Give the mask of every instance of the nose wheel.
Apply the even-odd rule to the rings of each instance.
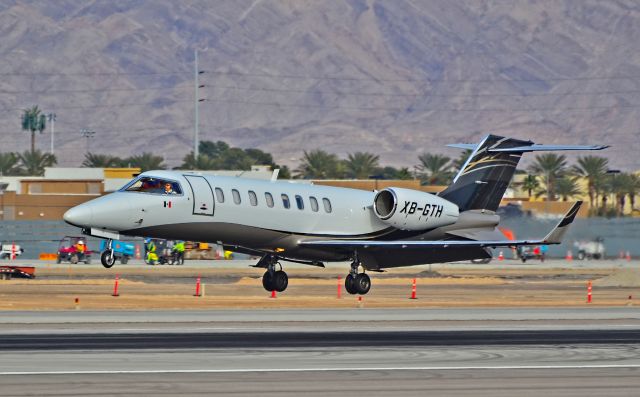
[[[102,252],[101,257],[101,261],[102,265],[106,268],[111,268],[115,263],[116,258],[115,257],[114,251],[112,245],[113,241],[109,238],[106,245],[106,249]]]

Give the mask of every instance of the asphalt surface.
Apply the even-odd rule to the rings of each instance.
[[[0,339],[0,351],[15,350],[66,350],[161,349],[169,346],[173,349],[238,349],[275,348],[325,348],[344,347],[348,348],[379,347],[467,346],[472,345],[492,346],[497,345],[509,345],[562,344],[568,345],[587,344],[640,344],[640,329],[603,329],[601,330],[553,330],[445,331],[401,331],[301,332],[227,332],[199,333],[180,332],[143,334],[139,333],[76,334],[72,333],[63,335],[3,335]]]
[[[47,396],[126,395],[343,396],[348,394],[374,396],[479,396],[548,395],[561,396],[635,396],[640,387],[640,337],[639,310],[633,308],[538,309],[314,310],[227,310],[191,312],[0,312],[4,319],[0,336],[0,396],[42,395]]]

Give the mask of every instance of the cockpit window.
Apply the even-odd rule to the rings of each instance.
[[[146,193],[169,195],[181,195],[182,191],[179,183],[173,181],[152,177],[141,177],[124,188],[125,191],[141,192]]]

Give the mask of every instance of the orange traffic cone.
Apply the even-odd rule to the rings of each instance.
[[[568,261],[572,261],[573,259],[572,251],[570,250],[568,250],[566,256],[565,260],[566,259]]]
[[[500,251],[498,256],[498,260],[500,261],[504,260],[504,256],[503,251]]]
[[[274,298],[278,297],[276,296],[276,292],[277,291],[273,290],[272,289],[270,298]]]
[[[626,260],[629,261],[631,260],[631,256],[629,251],[626,251]]]

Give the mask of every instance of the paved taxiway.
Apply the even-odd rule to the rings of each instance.
[[[167,311],[135,312],[2,312],[5,319],[0,330],[0,395],[129,395],[138,393],[148,395],[313,395],[324,396],[354,394],[407,396],[438,395],[475,395],[512,396],[518,394],[576,396],[635,396],[640,384],[640,310],[632,308],[535,309],[293,310],[171,312]]]

